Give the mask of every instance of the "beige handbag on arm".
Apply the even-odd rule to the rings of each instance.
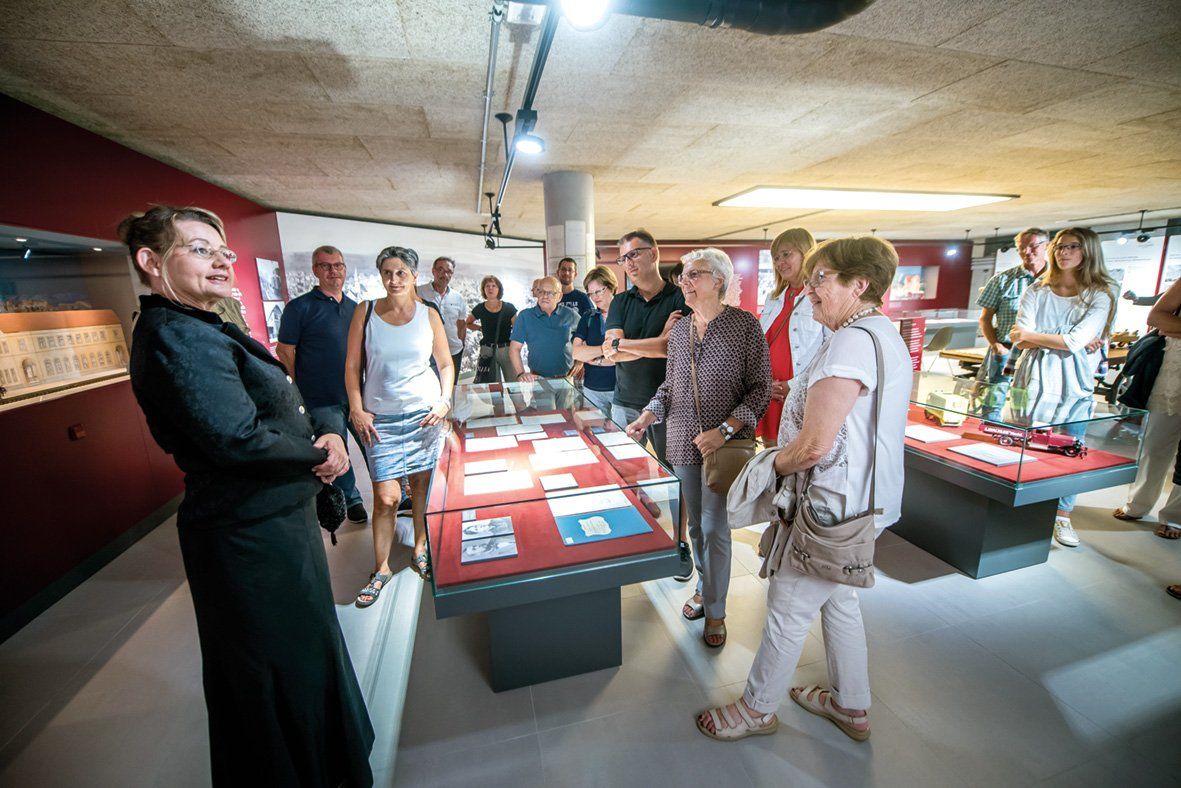
[[[708,456],[703,458],[703,480],[712,491],[723,496],[727,495],[736,477],[749,460],[753,458],[757,450],[756,442],[751,439],[731,439]],[[701,406],[695,360],[696,354],[696,324],[691,322],[689,351],[694,400],[699,424],[699,432],[704,432],[701,419]]]

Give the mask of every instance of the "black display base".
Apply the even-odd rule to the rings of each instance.
[[[492,687],[496,693],[551,680],[622,665],[620,587],[613,587],[595,591],[493,610],[487,614],[490,636]]]
[[[1020,506],[1007,504],[968,489],[960,485],[926,473],[909,464],[906,470],[901,521],[891,529],[894,533],[974,578],[980,578],[1043,563],[1048,557],[1057,502],[1056,498]]]

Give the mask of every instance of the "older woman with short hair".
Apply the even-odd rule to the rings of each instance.
[[[771,247],[775,284],[765,303],[759,320],[767,338],[771,358],[772,392],[771,401],[757,431],[768,445],[774,445],[778,435],[783,403],[791,378],[807,367],[808,363],[831,332],[813,318],[812,302],[804,295],[803,261],[816,245],[815,239],[807,229],[797,227],[785,230],[773,240]]]
[[[796,474],[808,473],[805,500],[795,502],[794,511],[808,505],[821,525],[833,526],[868,513],[872,488],[876,533],[898,521],[903,488],[904,433],[913,372],[906,345],[880,307],[897,268],[898,256],[889,243],[870,236],[831,240],[817,246],[805,261],[806,290],[816,318],[833,332],[806,369],[798,372],[786,399],[771,483],[777,487],[794,484]],[[714,739],[731,740],[774,732],[778,726],[776,711],[786,695],[811,624],[820,612],[831,690],[817,686],[792,688],[791,698],[808,711],[832,721],[849,736],[861,742],[869,737],[868,709],[870,702],[867,649],[857,591],[852,587],[798,571],[789,564],[785,544],[791,527],[782,516],[764,535],[766,558],[760,575],[769,577],[767,623],[743,696],[732,704],[707,710],[697,717],[698,730]]]
[[[573,358],[584,365],[581,388],[584,396],[589,402],[606,414],[610,413],[615,387],[615,362],[604,357],[600,351],[605,338],[605,318],[619,284],[614,273],[605,266],[596,266],[590,270],[584,278],[584,286],[594,308],[592,312],[583,316],[575,329],[572,350]]]
[[[425,529],[426,497],[431,474],[442,448],[456,371],[441,316],[418,297],[415,287],[419,258],[414,249],[392,246],[381,251],[375,262],[387,295],[356,309],[349,331],[345,380],[353,426],[368,447],[367,456],[374,494],[373,536],[376,568],[355,600],[358,607],[370,607],[393,576],[389,561],[395,535],[397,508],[402,496],[402,479],[407,480],[410,490],[414,536],[411,568],[426,580],[432,576]],[[438,374],[429,365],[433,358]]]
[[[573,362],[571,347],[572,334],[579,320],[578,312],[560,305],[562,286],[557,277],[547,276],[535,281],[533,291],[538,303],[519,312],[510,336],[510,357],[514,372],[519,380],[529,382],[542,378],[564,377],[570,372]],[[527,348],[529,371],[525,371],[525,365],[521,354],[522,348]]]
[[[682,614],[687,620],[705,619],[704,642],[708,647],[718,648],[726,643],[726,599],[730,577],[731,539],[724,494],[715,492],[704,482],[703,460],[733,438],[751,438],[771,396],[770,364],[766,342],[756,317],[745,311],[722,303],[734,275],[730,257],[716,248],[697,249],[684,256],[680,282],[686,305],[692,309],[691,318],[678,320],[669,334],[666,378],[638,418],[627,426],[627,432],[639,441],[649,425],[668,420],[667,457],[682,485],[698,578],[696,594],[683,605]]]

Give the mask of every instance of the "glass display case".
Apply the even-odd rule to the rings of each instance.
[[[13,313],[0,313],[0,410],[40,401],[48,396],[68,393],[79,388],[126,378],[129,358],[128,345],[119,320],[111,309]]]
[[[461,385],[455,388],[451,430],[432,478],[426,516],[436,613],[441,617],[487,611],[492,638],[494,689],[501,690],[620,664],[619,589],[623,585],[675,574],[681,566],[676,530],[680,519],[680,481],[643,446],[636,443],[564,379],[519,383]]]
[[[974,577],[982,577],[1046,561],[1059,497],[1130,483],[1135,478],[1146,412],[1085,398],[1068,399],[1034,391],[920,371],[915,375],[905,434],[905,483],[902,518],[894,532]]]
[[[1018,487],[1041,481],[1062,481],[1066,477],[1110,469],[1135,468],[1139,458],[1141,433],[1147,412],[1086,398],[1070,402],[1056,401],[1052,407],[1035,407],[1020,389],[984,384],[977,381],[920,371],[915,377],[905,441],[907,449],[980,477]]]

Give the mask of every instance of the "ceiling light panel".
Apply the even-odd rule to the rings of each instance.
[[[713,203],[720,207],[824,209],[830,210],[931,211],[951,211],[1014,199],[1018,195],[1001,195],[925,192],[776,187],[760,186]]]

